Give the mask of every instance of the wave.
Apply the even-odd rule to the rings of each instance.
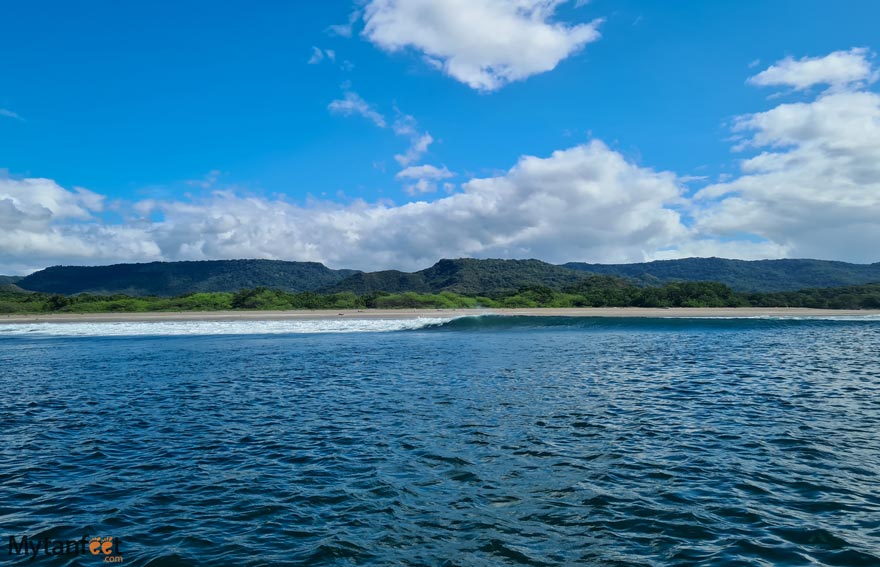
[[[424,325],[423,330],[444,331],[485,331],[519,329],[635,329],[675,330],[687,328],[712,329],[739,329],[786,326],[804,326],[849,323],[866,323],[873,324],[880,323],[880,316],[875,315],[855,316],[850,315],[842,316],[741,316],[635,317],[564,316],[479,315],[461,317],[442,322]]]
[[[687,328],[710,329],[737,329],[838,324],[880,323],[880,315],[853,316],[790,316],[630,317],[507,315],[482,314],[473,316],[441,317],[348,319],[185,321],[94,322],[52,322],[0,324],[0,337],[95,337],[295,334],[336,333],[372,333],[410,331],[450,332],[461,331],[498,331],[520,329],[582,329],[678,330]]]
[[[89,337],[164,336],[230,335],[291,334],[388,332],[410,330],[441,325],[451,318],[371,319],[353,319],[270,320],[196,321],[114,322],[93,322],[87,323],[63,322],[49,322],[18,324],[0,324],[0,336],[25,337]]]

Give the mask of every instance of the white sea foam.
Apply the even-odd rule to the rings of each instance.
[[[79,337],[120,336],[155,336],[293,334],[381,332],[414,330],[447,322],[452,318],[413,318],[409,319],[339,319],[244,321],[178,321],[132,322],[48,323],[0,324],[0,336],[56,336]]]

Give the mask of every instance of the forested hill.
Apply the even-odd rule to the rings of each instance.
[[[585,274],[536,260],[462,259],[444,259],[429,268],[412,273],[389,271],[356,274],[329,287],[324,292],[344,292],[349,291],[359,294],[382,291],[395,293],[404,292],[437,293],[446,291],[466,295],[495,294],[514,291],[527,286],[545,286],[556,290],[576,284],[584,279]]]
[[[32,291],[70,295],[78,293],[174,296],[197,292],[232,292],[247,288],[265,287],[294,292],[311,291],[326,287],[354,274],[355,270],[332,270],[320,263],[265,260],[220,260],[207,261],[160,262],[89,267],[57,266],[38,271],[15,282],[19,287]]]
[[[717,258],[688,258],[684,259],[628,264],[610,264],[566,263],[564,267],[586,272],[624,277],[642,285],[654,286],[677,281],[713,281],[723,283],[738,291],[790,291],[808,288],[827,288],[880,282],[880,262],[872,264],[853,264],[844,262],[801,259],[791,259],[748,261]]]
[[[453,292],[464,295],[498,295],[532,286],[541,286],[556,290],[576,285],[592,274],[619,277],[641,286],[657,286],[678,281],[712,281],[725,284],[738,291],[751,292],[793,291],[807,288],[828,288],[880,282],[880,263],[866,265],[814,260],[781,260],[747,261],[712,258],[691,258],[647,263],[613,265],[574,263],[557,266],[537,260],[460,259],[441,260],[431,267],[411,273],[398,271],[360,272],[353,270],[333,270],[319,263],[264,260],[234,260],[129,264],[93,267],[54,267],[45,269],[20,279],[13,277],[0,277],[0,285],[15,285],[30,291],[70,295],[77,293],[176,296],[199,292],[230,292],[263,287],[291,292],[314,291],[324,293],[352,292],[359,295],[377,292],[400,293],[410,292],[427,293]]]
[[[544,286],[558,290],[585,280],[587,274],[535,260],[491,260],[458,259],[441,261],[426,269],[411,273],[396,271],[387,271],[364,273],[353,270],[332,270],[318,263],[259,260],[242,260],[129,264],[94,267],[55,267],[44,269],[18,281],[17,285],[31,291],[69,295],[81,293],[104,294],[123,294],[133,296],[175,296],[198,292],[236,291],[262,287],[292,292],[315,291],[326,293],[349,292],[364,294],[378,291],[396,293],[405,292],[436,293],[447,291],[468,295],[514,292],[523,287]]]

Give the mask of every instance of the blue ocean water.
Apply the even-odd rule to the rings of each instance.
[[[118,538],[125,565],[414,565],[447,566],[547,565],[655,566],[678,565],[880,565],[880,320],[680,319],[590,319],[483,317],[449,321],[0,325],[0,557],[11,564],[86,565],[102,562],[100,556],[39,556],[35,561],[6,553],[9,536],[75,540],[86,534]]]

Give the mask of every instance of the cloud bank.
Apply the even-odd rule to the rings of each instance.
[[[680,187],[673,174],[635,166],[598,140],[542,157],[526,156],[502,176],[469,180],[460,192],[431,202],[419,201],[397,206],[363,202],[345,205],[316,201],[304,204],[217,191],[204,198],[176,201],[143,201],[127,204],[129,220],[123,224],[110,224],[100,219],[104,198],[89,192],[64,189],[49,180],[0,179],[2,261],[5,265],[35,268],[55,262],[98,262],[230,258],[279,258],[321,261],[332,265],[371,269],[389,267],[414,269],[430,265],[442,256],[538,257],[559,261],[577,258],[608,260],[642,260],[650,250],[675,244],[688,234],[677,212],[669,208],[680,200]],[[452,174],[445,169],[419,165],[402,172],[404,178],[441,180]]]

